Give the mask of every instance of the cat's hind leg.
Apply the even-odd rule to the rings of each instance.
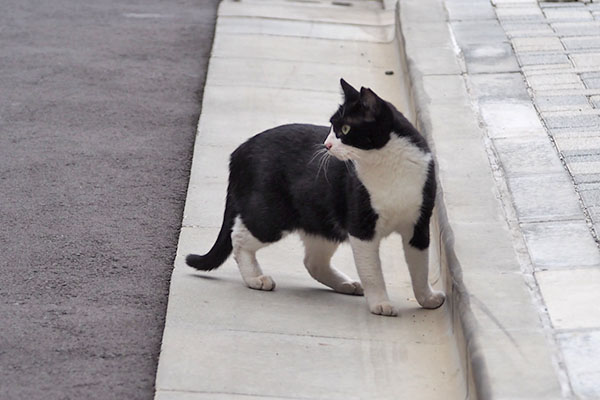
[[[264,275],[256,258],[256,253],[259,249],[268,245],[268,243],[261,242],[250,232],[244,224],[238,215],[235,220],[231,235],[234,258],[238,265],[240,272],[245,283],[250,288],[258,290],[272,291],[275,287],[275,283],[271,277]]]
[[[304,263],[309,273],[314,279],[340,293],[355,295],[363,295],[363,289],[360,282],[354,281],[342,272],[331,266],[330,261],[339,244],[316,236],[301,233],[300,235],[305,247],[305,254]]]

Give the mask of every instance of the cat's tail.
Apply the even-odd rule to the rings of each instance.
[[[215,243],[208,253],[204,255],[190,254],[186,257],[186,264],[198,270],[209,271],[217,268],[225,262],[232,251],[232,245],[231,234],[236,213],[234,209],[230,195],[228,193],[227,197],[222,226]]]

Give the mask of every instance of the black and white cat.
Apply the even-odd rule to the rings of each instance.
[[[341,83],[346,101],[330,119],[331,127],[297,124],[276,127],[254,136],[237,148],[231,155],[229,181],[223,223],[215,244],[206,255],[187,255],[186,263],[197,269],[207,271],[219,267],[232,252],[247,286],[258,290],[273,290],[276,284],[270,276],[263,275],[255,255],[256,251],[294,231],[299,233],[305,247],[304,264],[313,278],[340,293],[362,295],[364,291],[371,313],[392,316],[397,315],[397,310],[389,301],[381,268],[379,250],[381,240],[394,232],[401,234],[415,296],[423,308],[438,308],[444,303],[445,295],[432,289],[428,281],[429,224],[435,199],[436,187],[432,155],[423,137],[395,107],[364,87],[359,92],[342,79]],[[360,282],[356,282],[329,264],[339,243],[350,240]]]

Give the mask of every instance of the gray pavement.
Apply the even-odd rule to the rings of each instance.
[[[195,131],[208,56],[211,47],[217,1],[129,2],[105,0],[86,2],[63,0],[48,2],[2,0],[0,4],[0,399],[147,399],[153,397],[156,366],[163,327],[168,286],[182,214]]]
[[[393,1],[378,4],[387,11],[353,11],[372,2],[282,4],[276,0],[265,1],[222,2],[203,111],[199,125],[187,203],[171,287],[168,313],[157,378],[156,399],[253,398],[396,398],[399,394],[412,398],[441,398],[431,386],[417,385],[432,360],[446,376],[427,374],[428,382],[444,393],[443,398],[522,399],[597,398],[597,314],[600,254],[575,180],[558,153],[551,129],[575,129],[572,150],[595,146],[592,131],[583,129],[598,115],[588,109],[580,119],[581,104],[595,105],[597,92],[579,85],[572,73],[556,74],[547,67],[568,68],[572,56],[559,52],[559,47],[593,48],[594,11],[576,23],[560,25],[563,18],[579,18],[584,12],[545,12],[532,0],[402,0],[394,27],[389,14]],[[188,269],[182,261],[186,252],[207,250],[220,225],[220,203],[214,200],[224,197],[227,164],[225,155],[250,134],[283,122],[326,120],[327,103],[335,101],[337,75],[369,84],[412,116],[435,150],[441,189],[433,225],[436,252],[431,267],[450,296],[439,314],[427,314],[431,324],[428,329],[417,322],[406,331],[408,312],[393,326],[360,315],[353,298],[337,298],[316,292],[301,266],[292,266],[292,258],[302,258],[299,243],[291,239],[264,252],[264,265],[280,278],[279,291],[267,296],[243,289],[231,260],[211,278]],[[395,268],[387,271],[399,285],[391,291],[407,287],[406,277]],[[574,73],[596,73],[592,55],[578,58],[587,65]],[[382,344],[394,354],[401,348],[411,352],[417,357],[397,358],[380,349]],[[390,241],[383,263],[396,266],[393,255],[397,245]],[[328,345],[355,354],[359,343],[361,358],[349,358],[329,350]],[[342,249],[336,262],[348,269],[352,259]],[[394,68],[389,45],[396,46],[402,62]],[[428,338],[425,347],[411,335],[424,329]],[[394,71],[394,82],[377,74],[388,70]],[[224,105],[238,117],[232,120],[223,116]],[[557,25],[543,24],[543,18],[559,18]],[[394,379],[378,370],[392,371]],[[400,371],[411,371],[407,381]],[[595,163],[591,153],[584,162]],[[337,315],[336,306],[348,310]],[[338,368],[344,376],[331,375]]]
[[[503,161],[506,176],[513,195],[515,208],[524,214],[525,202],[535,198],[539,208],[547,210],[530,223],[519,215],[519,221],[531,259],[533,272],[546,306],[554,338],[559,347],[560,370],[568,376],[565,392],[578,398],[589,399],[600,398],[600,316],[597,306],[600,302],[600,252],[598,248],[600,193],[600,165],[598,161],[600,130],[600,113],[596,99],[599,87],[597,78],[600,71],[600,35],[598,17],[599,4],[541,2],[517,7],[511,3],[498,4],[496,9],[500,23],[514,47],[516,57],[526,81],[527,90],[545,129],[546,143],[552,143],[552,151],[547,147],[541,152],[556,155],[552,162],[560,160],[568,173],[549,168],[541,174],[532,174],[527,190],[532,194],[526,196],[510,182],[519,179],[509,165]],[[499,158],[508,158],[519,152],[507,152],[499,150]]]
[[[530,329],[532,321],[542,321],[536,330],[542,333],[538,343],[545,343],[549,354],[560,389],[537,394],[542,398],[571,397],[593,399],[600,397],[600,358],[598,336],[600,320],[596,305],[600,303],[600,261],[595,220],[598,199],[597,140],[600,130],[600,121],[596,101],[600,35],[597,19],[597,4],[569,3],[539,3],[533,0],[444,0],[438,22],[448,22],[455,55],[446,54],[449,66],[436,68],[431,54],[412,64],[432,75],[450,73],[462,77],[456,87],[466,91],[475,115],[473,119],[481,124],[479,143],[472,141],[469,146],[484,148],[495,179],[495,196],[502,201],[503,219],[514,250],[505,249],[500,259],[511,262],[506,256],[513,252],[520,268],[512,271],[527,286],[535,312],[521,324],[521,329]],[[439,85],[425,91],[434,100],[417,104],[435,123],[443,110],[446,119],[470,111],[453,108],[454,114],[435,103],[444,86]],[[505,395],[510,386],[501,384],[495,362],[487,362],[489,377],[479,376],[480,382],[487,381],[490,386],[479,386],[478,391],[497,396]],[[442,133],[433,126],[432,132],[441,170],[445,167],[443,161],[451,147],[445,147]],[[521,382],[522,398],[535,398],[532,394],[525,396],[526,384],[548,382],[549,373],[543,381],[539,372],[547,366],[537,363],[538,371]],[[514,290],[501,283],[502,277],[491,273],[495,290],[506,291],[514,298]],[[465,288],[471,299],[479,295],[475,285],[467,282]],[[461,243],[459,224],[450,222],[457,244]],[[477,337],[486,322],[478,319],[471,331]],[[472,274],[473,267],[461,262],[465,278]],[[513,333],[515,351],[526,343]],[[418,7],[412,0],[403,0],[407,10]],[[458,211],[450,203],[448,213],[451,218]],[[505,328],[504,315],[495,314]],[[462,123],[463,128],[476,130],[473,125]],[[519,304],[518,312],[523,314],[525,305]],[[446,184],[447,205],[451,195]],[[477,300],[491,299],[487,294]],[[408,37],[407,47],[414,45]],[[448,78],[436,77],[440,83]],[[478,247],[485,247],[486,243],[478,242]]]
[[[279,124],[294,122],[325,124],[341,100],[340,76],[355,85],[369,87],[401,109],[410,120],[414,118],[396,40],[394,7],[385,9],[381,2],[355,1],[350,6],[323,1],[290,3],[284,0],[226,0],[221,3],[200,120],[178,252],[171,282],[166,324],[156,381],[156,400],[195,399],[409,399],[465,398],[468,392],[464,365],[458,354],[448,303],[435,311],[420,309],[413,296],[408,271],[403,261],[400,236],[391,237],[383,243],[381,255],[389,291],[400,312],[398,319],[371,315],[363,297],[338,295],[310,277],[303,264],[303,245],[295,234],[257,253],[262,267],[278,283],[274,293],[247,289],[232,257],[220,268],[205,274],[185,265],[187,253],[208,251],[221,226],[230,152],[251,135]],[[350,276],[357,277],[350,248],[346,245],[337,250],[332,262]],[[439,289],[447,285],[437,255],[432,249],[431,282]]]

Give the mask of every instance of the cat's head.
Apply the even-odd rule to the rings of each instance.
[[[331,131],[324,144],[332,155],[341,160],[359,159],[361,152],[383,148],[389,140],[393,124],[393,114],[387,103],[375,94],[371,89],[363,87],[358,91],[348,84],[345,80],[341,79],[341,84],[344,95],[344,102],[330,119],[331,125]]]

